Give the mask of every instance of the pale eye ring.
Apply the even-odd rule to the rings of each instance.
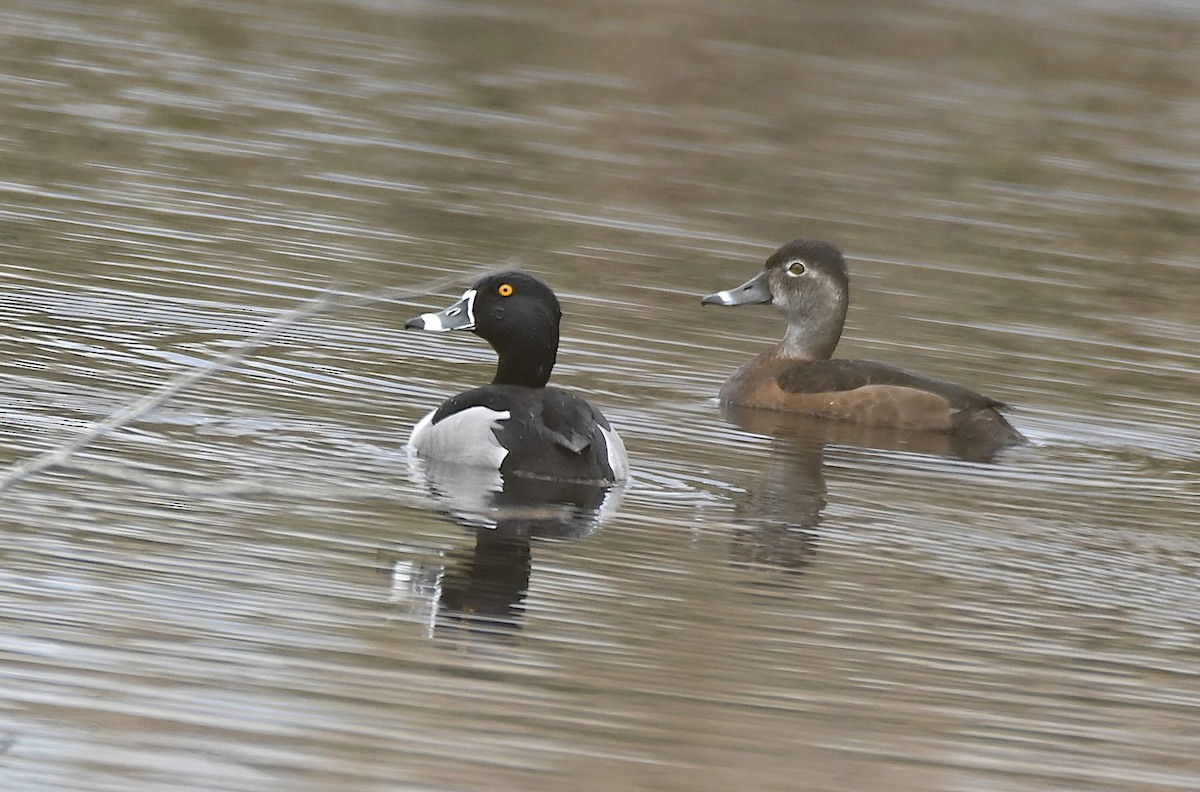
[[[790,263],[789,264],[786,269],[787,274],[792,277],[798,277],[804,274],[806,269],[804,263],[798,260]]]

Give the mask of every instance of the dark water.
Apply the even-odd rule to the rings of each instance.
[[[6,2],[0,10],[0,427],[7,488],[0,503],[0,784],[4,790],[797,790],[1184,790],[1200,788],[1200,406],[1196,393],[1200,263],[1200,15],[1191,3],[709,3]],[[490,376],[492,354],[479,339],[404,333],[403,320],[462,291],[440,279],[515,263],[540,273],[560,292],[567,316],[556,379],[601,406],[629,445],[636,478],[621,491],[562,491],[546,505],[512,493],[496,505],[466,476],[412,465],[402,449],[410,427],[438,399]],[[697,296],[742,282],[777,244],[803,234],[828,239],[848,251],[855,295],[841,355],[881,359],[958,381],[1016,405],[1012,420],[1034,443],[982,464],[957,458],[938,440],[803,425],[786,436],[719,411],[713,396],[727,372],[783,330],[768,310],[701,311]],[[279,331],[245,358],[123,422],[145,395],[238,349],[283,316]],[[107,418],[115,425],[60,465],[15,480],[16,466],[68,446]],[[336,304],[309,316],[287,314],[332,289]]]

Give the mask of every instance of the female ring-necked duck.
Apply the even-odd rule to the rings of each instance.
[[[561,313],[557,298],[548,286],[528,273],[509,271],[487,275],[474,283],[457,302],[439,313],[426,313],[407,321],[405,327],[432,331],[469,330],[487,340],[499,357],[493,382],[451,397],[415,425],[409,443],[419,456],[442,461],[498,469],[500,473],[582,481],[616,482],[627,477],[628,463],[624,445],[605,417],[584,399],[546,384],[556,361]]]
[[[753,358],[737,370],[722,387],[719,397],[722,403],[794,412],[869,425],[988,436],[1010,445],[1026,441],[999,413],[1005,404],[958,385],[872,361],[830,359],[841,335],[849,301],[848,272],[842,253],[830,243],[809,239],[797,239],[779,248],[767,260],[764,270],[741,286],[704,297],[701,303],[728,306],[769,303],[786,313],[788,324],[783,339],[773,348]]]

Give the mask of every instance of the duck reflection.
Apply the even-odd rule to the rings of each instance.
[[[734,516],[745,528],[734,536],[731,558],[735,563],[794,571],[803,570],[815,551],[817,532],[826,504],[827,491],[824,473],[826,447],[836,445],[934,455],[974,462],[990,462],[1007,445],[995,439],[871,426],[817,418],[796,413],[726,404],[721,406],[721,417],[744,431],[771,438],[771,452],[765,455],[766,466],[734,504]]]
[[[405,605],[428,625],[430,636],[451,628],[496,634],[510,633],[520,627],[532,569],[532,545],[535,540],[576,540],[593,534],[617,507],[622,493],[620,486],[516,476],[503,477],[490,470],[415,460],[412,474],[428,488],[438,512],[475,533],[472,546],[447,550],[434,556],[411,548],[397,547],[392,565],[392,600]]]
[[[769,411],[726,405],[722,407],[722,417],[745,431],[771,437],[771,452],[765,456],[767,465],[734,502],[734,516],[744,529],[734,533],[730,559],[737,564],[794,571],[803,570],[815,550],[816,532],[826,505],[826,486],[823,470],[824,442],[817,436],[789,432],[773,420],[784,415]]]

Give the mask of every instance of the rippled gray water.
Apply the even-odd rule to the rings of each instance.
[[[13,482],[0,501],[0,786],[5,790],[799,790],[1187,790],[1200,788],[1200,403],[1197,398],[1200,204],[1200,15],[1190,3],[708,3],[313,3],[5,3],[0,8],[1,460],[8,470],[69,445],[107,418],[121,424],[60,465]],[[515,264],[540,272],[559,292],[567,315],[556,380],[598,404],[624,435],[636,478],[618,492],[561,492],[550,506],[481,503],[458,473],[412,465],[402,449],[410,426],[435,402],[491,375],[492,354],[479,339],[403,332],[404,318],[447,302],[474,268]],[[783,330],[768,310],[701,311],[697,296],[744,280],[776,245],[801,234],[829,239],[848,251],[855,295],[840,355],[878,358],[961,382],[1016,405],[1012,420],[1034,443],[984,464],[957,459],[937,440],[806,425],[783,433],[719,411],[713,396],[728,371]],[[114,418],[160,387],[242,349],[273,321],[332,292],[336,306],[290,320],[258,350],[122,424]]]

